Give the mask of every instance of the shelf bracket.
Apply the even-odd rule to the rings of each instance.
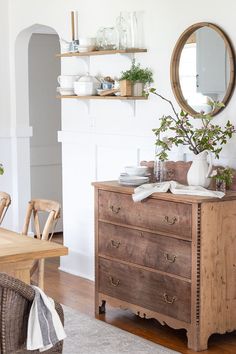
[[[77,102],[80,103],[82,101],[86,107],[87,109],[87,114],[90,115],[91,109],[91,105],[90,100],[85,99],[81,99]]]
[[[87,70],[85,71],[90,72],[90,56],[80,56],[76,58],[79,58],[79,60],[83,61],[87,68]]]
[[[128,104],[132,113],[131,116],[135,117],[136,113],[136,104],[135,100],[122,100],[119,102],[123,102],[122,103],[127,105]]]
[[[128,59],[133,60],[135,57],[135,53],[117,53],[121,56],[124,56],[130,58]]]

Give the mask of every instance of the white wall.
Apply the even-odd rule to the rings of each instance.
[[[31,198],[41,198],[55,200],[62,204],[62,170],[61,145],[57,140],[57,133],[61,128],[61,107],[60,100],[56,99],[55,94],[55,86],[57,82],[57,78],[60,73],[60,61],[56,60],[55,53],[60,50],[59,39],[57,35],[53,34],[33,34],[30,40],[29,45],[29,123],[34,133],[30,139],[30,164],[31,186]],[[62,216],[57,225],[56,231],[62,231]]]
[[[0,92],[1,92],[0,97],[0,136],[4,136],[9,135],[9,126],[11,109],[10,100],[10,79],[9,81],[10,73],[9,48],[9,22],[8,11],[9,5],[8,1],[4,0],[0,2],[0,24],[1,28],[0,35],[0,41],[2,48],[0,58],[0,71],[1,83],[2,81]]]
[[[62,101],[62,130],[59,135],[59,139],[62,143],[63,170],[64,228],[65,242],[70,248],[70,256],[62,258],[61,269],[93,279],[93,189],[90,182],[97,180],[116,178],[124,165],[136,163],[141,159],[153,159],[154,153],[154,140],[152,129],[157,126],[159,117],[164,113],[170,113],[169,107],[155,97],[151,97],[147,102],[136,102],[135,113],[130,103],[101,101],[91,101],[89,109],[83,101],[67,100]],[[11,8],[10,17],[11,21],[9,42],[11,47],[9,53],[14,53],[14,44],[18,33],[25,28],[38,23],[53,27],[64,39],[70,40],[69,10],[78,10],[79,16],[79,35],[84,36],[94,36],[100,26],[113,26],[120,10],[135,10],[144,11],[145,45],[148,49],[148,54],[138,54],[136,57],[141,64],[154,69],[156,85],[161,93],[174,101],[170,83],[169,72],[170,57],[174,46],[179,36],[187,27],[196,22],[207,21],[217,24],[224,29],[231,39],[234,47],[236,47],[235,14],[236,6],[235,0],[225,0],[223,4],[214,0],[200,0],[196,2],[185,0],[172,1],[149,0],[145,2],[138,0],[112,2],[105,0],[97,2],[90,0],[85,1],[39,0],[10,0]],[[105,74],[116,75],[130,66],[130,57],[118,55],[112,56],[91,57],[89,71],[93,74]],[[62,72],[66,74],[81,73],[87,71],[86,63],[78,58],[65,58],[62,62]],[[235,113],[236,109],[235,93],[227,108],[216,117],[216,121],[223,124],[228,118],[236,123]],[[222,156],[222,162],[236,166],[234,150],[235,138],[224,149]],[[11,121],[15,121],[13,112]]]
[[[0,177],[0,190],[5,191],[11,194],[13,186],[12,183],[12,140],[10,135],[11,123],[11,91],[10,68],[10,45],[9,41],[10,35],[9,28],[10,24],[9,13],[9,2],[6,0],[0,1],[0,39],[2,50],[1,48],[0,63],[0,75],[1,79],[0,98],[0,162],[3,163],[5,170],[5,174]],[[12,208],[10,208],[5,218],[3,226],[12,226],[13,215]]]

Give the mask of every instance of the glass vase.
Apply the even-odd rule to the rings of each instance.
[[[118,18],[116,20],[116,27],[118,35],[118,48],[121,49],[127,49],[128,47],[128,33],[129,27],[128,29],[127,15],[126,15],[122,12],[120,12],[120,14]]]
[[[220,191],[224,193],[226,193],[226,183],[225,181],[218,178],[216,178],[216,191]]]
[[[124,12],[120,12],[120,14],[116,21],[116,26],[119,38],[119,49],[134,48],[141,48],[143,44],[143,40],[142,13],[133,11],[134,12],[122,11]]]
[[[129,47],[132,48],[138,48],[138,22],[136,12],[130,12],[128,16],[129,28],[130,33],[129,34]]]
[[[158,182],[164,182],[166,179],[166,174],[165,161],[157,160],[156,160],[154,164],[154,171],[155,181]]]

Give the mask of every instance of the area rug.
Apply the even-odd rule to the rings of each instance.
[[[65,329],[67,336],[64,342],[64,347],[63,354],[177,354],[178,352],[169,349],[156,344],[111,325],[88,316],[70,308],[63,306],[65,317]]]

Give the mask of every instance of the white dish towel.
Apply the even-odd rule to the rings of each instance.
[[[35,293],[35,297],[32,304],[30,312],[28,321],[27,336],[27,350],[39,350],[41,352],[48,350],[58,342],[64,339],[66,336],[64,329],[59,316],[56,310],[54,305],[54,301],[45,294],[39,287],[33,286]]]
[[[192,195],[212,197],[221,198],[225,195],[225,193],[218,191],[209,190],[204,188],[200,186],[188,186],[180,184],[174,181],[167,181],[165,182],[156,183],[148,184],[144,184],[134,189],[134,194],[132,194],[132,197],[134,202],[138,202],[146,198],[151,195],[151,194],[160,192],[161,193],[165,193],[169,190],[174,194],[181,194]]]

